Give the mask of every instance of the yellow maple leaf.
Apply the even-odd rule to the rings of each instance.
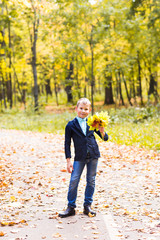
[[[15,196],[11,196],[10,199],[11,202],[16,202],[17,200]]]

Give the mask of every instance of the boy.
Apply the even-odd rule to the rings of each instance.
[[[83,214],[95,216],[97,214],[91,209],[91,205],[93,201],[93,196],[95,188],[95,180],[97,168],[98,160],[100,156],[99,148],[94,136],[94,131],[90,131],[86,121],[89,114],[91,110],[91,105],[90,101],[86,98],[82,98],[77,102],[76,111],[78,116],[68,123],[65,130],[65,154],[67,162],[67,172],[71,173],[71,177],[68,192],[68,205],[67,209],[63,212],[58,215],[62,218],[70,216],[75,215],[76,202],[77,194],[77,190],[80,178],[86,164],[87,170],[86,180],[87,182],[85,192],[84,205],[84,209]],[[95,131],[104,141],[108,141],[108,136],[104,131],[104,127],[99,127],[99,131]],[[74,164],[72,164],[71,159],[71,139],[73,140],[75,153]]]

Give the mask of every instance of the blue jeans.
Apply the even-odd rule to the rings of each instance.
[[[88,162],[76,161],[74,161],[73,168],[70,181],[68,193],[68,206],[75,208],[76,206],[76,202],[78,186],[80,179],[82,173],[85,166],[85,164],[87,168],[86,179],[87,184],[86,185],[85,191],[84,206],[91,205],[93,201],[93,196],[95,188],[95,181],[97,169],[98,161],[98,159],[96,159]]]

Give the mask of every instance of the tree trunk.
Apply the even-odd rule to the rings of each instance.
[[[130,96],[134,98],[134,102],[136,103],[136,93],[135,86],[134,73],[133,68],[131,71],[131,90],[132,94],[129,95],[132,95]]]
[[[56,98],[56,102],[57,106],[59,105],[58,98],[58,86],[56,78],[55,68],[53,64],[53,73],[54,85],[54,89]]]
[[[150,73],[150,79],[149,86],[148,97],[148,99],[150,95],[153,94],[155,98],[155,101],[157,104],[158,100],[158,95],[157,86],[157,82],[154,75],[151,71],[151,69],[149,69]]]
[[[79,79],[79,72],[78,59],[78,53],[76,53],[76,76],[77,88],[78,96],[79,100],[81,96],[81,91]]]
[[[91,65],[92,66],[91,70],[92,68],[91,73],[91,97],[92,111],[92,116],[94,113],[94,75],[93,71],[94,67],[94,57],[93,48],[91,51],[92,56]]]
[[[155,78],[152,73],[150,73],[150,77],[149,88],[148,95],[154,94],[155,93],[155,89],[156,83]]]
[[[38,90],[37,75],[36,60],[36,45],[37,37],[36,35],[38,34],[34,33],[34,40],[31,50],[32,48],[32,67],[34,82],[34,93],[35,107],[35,111],[39,110],[38,109]]]
[[[73,99],[72,91],[73,79],[72,74],[73,76],[74,66],[72,62],[70,64],[70,68],[67,74],[66,81],[65,92],[66,90],[67,96],[67,101],[68,103],[72,103]]]
[[[6,99],[6,89],[4,77],[5,72],[3,72],[3,70],[1,66],[1,61],[7,62],[6,61],[6,57],[5,53],[6,45],[4,38],[5,40],[5,28],[3,27],[4,23],[2,19],[4,18],[0,18],[0,22],[1,28],[0,32],[2,37],[0,40],[1,49],[5,50],[3,51],[5,52],[1,51],[0,56],[0,72],[1,82],[0,80],[1,84],[1,95],[4,105],[5,109],[7,108]],[[3,16],[5,6],[3,5],[5,4],[3,0],[2,2],[1,11],[1,15]]]
[[[142,89],[141,74],[141,70],[140,59],[139,52],[137,53],[137,57],[138,71],[138,80],[137,95],[140,97],[141,101],[141,105],[143,105],[143,102]]]
[[[91,98],[92,116],[94,113],[94,87],[95,83],[94,78],[94,52],[93,37],[93,30],[94,26],[92,26],[91,35],[90,41],[89,41],[91,53]]]
[[[6,83],[7,93],[7,99],[9,103],[10,108],[12,108],[12,103],[13,105],[12,98],[12,85],[11,78],[9,81],[8,79]]]
[[[87,91],[88,87],[87,89],[88,83],[88,77],[85,77],[85,82],[84,93],[84,97],[87,97]]]
[[[108,86],[105,86],[105,99],[104,104],[108,105],[109,104],[114,104],[113,96],[112,85],[112,77],[110,76],[108,77],[106,77],[106,82],[104,83]]]
[[[37,55],[36,57],[37,52],[36,45],[38,37],[38,33],[39,21],[38,12],[37,14],[36,9],[32,4],[32,8],[34,12],[33,30],[33,34],[34,35],[30,34],[31,44],[32,60],[32,69],[34,81],[34,95],[35,111],[38,111],[39,106],[38,105],[38,89],[37,72],[37,68],[36,64],[37,60]],[[33,41],[32,39],[33,36]]]
[[[122,77],[125,87],[127,98],[130,105],[133,106],[133,104],[131,102],[131,98],[128,91],[126,80],[124,76],[123,70],[122,72]]]
[[[4,102],[4,107],[7,108],[5,98],[5,91],[4,84],[1,80],[0,83],[0,94],[1,108],[1,112],[2,110],[2,102]]]
[[[5,82],[2,74],[2,97],[4,104],[5,109],[7,109],[6,97],[5,94],[6,96],[5,92],[5,88],[6,90],[5,86]]]
[[[22,101],[24,105],[24,109],[26,109],[26,93],[27,83],[25,79],[25,72],[23,72],[23,78],[24,80],[22,84],[23,84],[22,89]]]
[[[47,79],[45,82],[45,87],[47,95],[51,95],[52,97],[52,93],[50,83],[50,79]]]
[[[47,98],[48,100],[48,95],[51,95],[52,97],[52,93],[50,83],[50,79],[46,79],[48,80],[45,80],[45,87]]]
[[[14,72],[15,82],[17,82],[18,89],[21,96],[21,99],[23,103],[23,92],[22,92],[18,78],[17,73],[16,73],[14,65],[12,63],[12,67]]]
[[[25,110],[26,108],[26,89],[24,88],[22,90],[22,101],[24,105]],[[23,85],[25,87],[27,84],[28,83],[24,82]]]
[[[124,104],[125,106],[122,93],[121,82],[120,72],[118,72],[119,78],[118,84],[120,97],[121,103],[124,107]]]
[[[11,23],[9,19],[8,22],[8,32],[9,46],[8,45],[9,49],[8,55],[9,59],[9,69],[10,69],[8,77],[9,77],[8,81],[7,82],[7,91],[8,99],[10,104],[10,108],[12,108],[13,104],[13,99],[12,86],[12,82],[11,67],[12,63],[11,56]],[[7,15],[8,13],[8,9],[6,5]]]

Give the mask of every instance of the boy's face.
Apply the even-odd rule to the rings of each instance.
[[[81,118],[83,118],[87,117],[91,110],[90,107],[90,105],[81,103],[76,107],[77,116]]]

